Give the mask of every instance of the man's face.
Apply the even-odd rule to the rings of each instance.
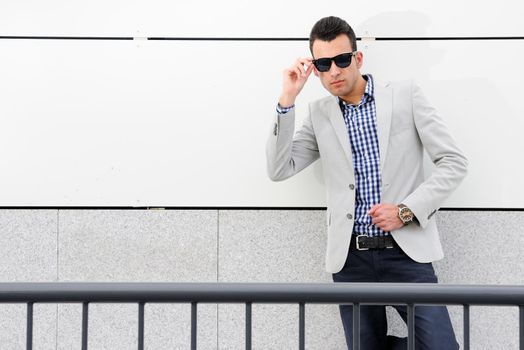
[[[332,60],[330,70],[326,72],[320,72],[314,67],[314,74],[319,77],[323,85],[331,94],[343,98],[351,95],[354,91],[357,82],[361,75],[359,70],[362,64],[363,57],[361,52],[357,52],[352,58],[351,63],[347,68],[339,68]],[[314,59],[325,58],[330,58],[345,53],[353,52],[350,41],[347,35],[341,34],[331,41],[314,40],[312,48]]]

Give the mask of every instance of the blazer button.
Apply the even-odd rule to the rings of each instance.
[[[347,214],[347,218],[351,220],[353,218],[352,214]]]
[[[273,132],[276,137],[278,129],[278,124],[275,123],[274,126],[274,131]]]
[[[352,191],[354,189],[354,185],[352,184],[350,184],[349,187]]]

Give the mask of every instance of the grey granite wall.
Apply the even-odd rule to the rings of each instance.
[[[36,281],[239,282],[331,282],[331,275],[323,271],[325,242],[325,211],[261,210],[59,210],[1,210],[0,215],[0,280],[4,282]],[[524,212],[442,211],[437,217],[447,258],[434,264],[441,283],[480,284],[522,284],[524,280]],[[134,349],[137,345],[137,306],[124,304],[94,305],[90,307],[90,349]],[[61,305],[35,304],[35,349],[80,349],[81,306],[76,304]],[[242,349],[244,345],[244,307],[240,305],[199,305],[198,349]],[[298,305],[258,305],[253,305],[253,349],[294,349],[298,347]],[[471,307],[471,349],[518,349],[518,308]],[[190,341],[190,305],[147,304],[146,309],[146,349],[188,349]],[[337,307],[332,305],[306,305],[306,349],[344,349],[344,340]],[[0,305],[0,349],[22,349],[25,345],[25,305]],[[402,335],[406,332],[405,326],[394,311],[389,310],[390,333]],[[458,338],[462,342],[462,308],[451,306],[450,311]]]

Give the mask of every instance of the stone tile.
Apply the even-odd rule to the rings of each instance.
[[[470,340],[472,349],[486,350],[490,349],[519,350],[519,326],[518,307],[494,307],[472,306],[470,311],[471,321]]]
[[[217,211],[174,211],[170,210],[130,211],[109,210],[105,211],[60,211],[60,256],[59,275],[61,281],[162,282],[217,282]],[[92,304],[90,308],[90,344],[99,349],[113,349],[117,343],[119,349],[136,348],[137,341],[138,317],[137,305],[127,304]],[[146,331],[147,347],[153,349],[172,348],[173,344],[185,344],[188,340],[190,305],[152,305],[146,304]],[[67,349],[80,341],[81,323],[81,305],[61,305],[59,309],[59,348]],[[217,324],[216,305],[200,305],[199,310],[199,348],[210,349],[216,348],[217,338]],[[163,335],[157,329],[172,330]]]
[[[219,282],[281,282],[285,283],[320,282],[332,283],[331,274],[324,271],[325,244],[326,236],[325,211],[277,211],[262,210],[258,211],[219,211]],[[289,349],[298,347],[298,305],[283,305],[253,304],[253,349]],[[306,349],[337,349],[344,348],[345,342],[337,305],[308,305],[306,307]],[[219,349],[233,349],[242,348],[245,343],[245,305],[219,304]]]
[[[57,210],[0,210],[0,282],[52,282],[57,280]],[[27,308],[26,304],[0,304],[0,349],[18,349],[25,348],[26,340]],[[56,345],[56,305],[48,304],[35,304],[33,312],[33,343],[37,349],[54,349]]]
[[[331,349],[345,349],[346,343],[338,305],[328,305],[306,304],[305,314],[306,330],[306,348],[314,350]]]
[[[33,310],[33,349],[56,349],[57,345],[57,312],[58,306],[55,304],[41,304],[35,303]]]
[[[7,344],[7,347],[14,348],[23,348],[26,341],[26,306],[23,304],[0,304],[1,329],[0,334],[0,344]]]
[[[150,281],[167,282],[215,282],[217,271],[216,263],[217,257],[217,215],[216,211],[132,210],[110,210],[106,211],[88,210],[60,211],[59,276],[60,281],[98,281],[125,282],[129,281],[144,282]]]
[[[0,210],[0,282],[45,282],[56,281],[57,277],[57,210]]]
[[[524,212],[496,212],[474,211],[440,211],[437,216],[437,220],[446,257],[434,264],[441,283],[466,284],[522,284],[524,273],[524,264],[520,263],[524,254],[524,236],[521,231],[524,226]]]
[[[291,211],[268,210],[230,211],[222,210],[219,214],[220,231],[219,236],[219,268],[218,277],[220,282],[332,282],[331,274],[325,272],[324,260],[327,230],[324,210],[314,211],[305,210]]]

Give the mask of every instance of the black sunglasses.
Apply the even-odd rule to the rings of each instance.
[[[322,58],[316,59],[312,61],[314,65],[319,72],[325,72],[329,71],[332,63],[330,62],[334,61],[336,66],[340,68],[345,68],[350,66],[352,58],[358,51],[352,51],[354,52],[345,53],[329,58]]]

